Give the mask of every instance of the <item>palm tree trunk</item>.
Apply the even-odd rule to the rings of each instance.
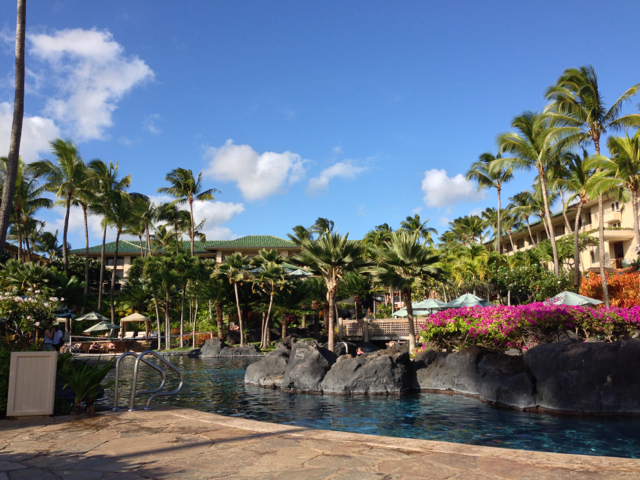
[[[243,326],[244,328],[242,317],[239,299],[238,291],[237,286],[237,282],[234,281],[234,287],[238,317],[240,333],[240,346],[243,347],[244,345],[244,335]]]
[[[531,230],[529,221],[528,216],[524,218],[528,229],[528,233],[529,233],[532,245],[535,247],[537,246]]]
[[[145,256],[144,250],[143,247],[142,234],[139,234],[140,249],[141,253],[141,258],[144,258]]]
[[[546,217],[549,225],[550,233],[549,238],[551,242],[553,255],[554,269],[555,276],[559,275],[559,264],[557,247],[552,223],[547,193],[546,182],[543,171],[539,169],[540,178],[540,182],[542,190],[544,204]]]
[[[169,293],[168,289],[165,293],[165,349],[168,350],[171,348],[171,339],[170,320],[169,308],[170,302]],[[160,336],[160,331],[159,334]]]
[[[106,242],[107,226],[104,226],[101,251],[100,268],[99,285],[98,302],[98,306],[97,308],[99,313],[101,310],[102,301],[103,293],[104,272],[105,256],[105,246]]]
[[[176,242],[176,254],[179,254],[179,246],[178,242],[179,238],[178,233],[178,228],[177,219],[174,223],[174,231]]]
[[[110,302],[111,318],[111,322],[114,323],[115,321],[115,313],[114,296],[115,288],[116,274],[118,263],[118,252],[119,238],[122,230],[118,227],[117,231],[115,247],[115,252],[114,267],[112,273],[111,285],[110,292]]]
[[[407,316],[409,331],[409,341],[410,355],[415,350],[416,346],[416,340],[414,323],[413,314],[413,309],[411,301],[411,289],[407,288],[403,290],[404,301],[407,312]]]
[[[268,310],[263,329],[262,336],[263,341],[262,342],[261,348],[266,348],[270,345],[267,342],[268,332],[270,327],[269,326],[274,294],[274,285],[272,285]]]
[[[23,243],[21,225],[20,221],[15,222],[18,233],[18,240],[19,238],[18,247],[18,259],[20,263],[24,263],[23,247]]]
[[[512,234],[512,230],[513,229],[509,228],[508,234],[510,241],[510,243],[512,247],[512,251],[515,253],[516,250],[514,241],[513,240]]]
[[[498,231],[496,233],[496,240],[498,243],[498,253],[501,254],[502,252],[502,243],[501,214],[501,188],[498,187],[497,190],[498,205],[497,218],[497,227]]]
[[[148,226],[145,227],[146,241],[146,246],[147,254],[150,254],[151,252],[150,234]]]
[[[190,210],[190,215],[191,219],[190,232],[191,252],[191,256],[194,256],[194,223],[193,204],[193,200],[191,199],[189,200]]]
[[[184,332],[184,312],[185,292],[186,286],[183,286],[182,293],[181,307],[180,326],[180,348],[184,348],[184,336],[183,338]]]
[[[634,218],[633,226],[635,235],[636,247],[640,246],[640,229],[638,221],[638,191],[637,187],[631,189],[632,204],[633,220]],[[640,272],[639,274],[639,281],[640,279]]]
[[[392,315],[395,311],[394,292],[392,287],[390,287],[389,290],[390,295],[391,313]]]
[[[335,291],[327,284],[328,290],[327,294],[328,306],[328,323],[327,327],[328,340],[328,344],[327,348],[333,352],[335,348],[334,328],[335,320]],[[335,289],[337,290],[337,286]]]
[[[196,328],[198,311],[199,307],[199,303],[197,299],[196,298],[195,305],[193,321],[193,326],[192,347],[196,349]]]
[[[215,303],[216,315],[217,333],[218,339],[222,340],[223,338],[223,314],[222,303],[219,299]]]
[[[606,258],[605,253],[604,224],[604,214],[603,195],[601,192],[598,196],[599,222],[599,232],[598,236],[599,242],[599,257],[600,271],[603,293],[603,300],[605,307],[609,308],[609,297],[606,273],[605,268],[605,262]],[[596,155],[600,155],[600,149],[599,136],[593,138]]]
[[[159,310],[156,293],[154,288],[153,295],[153,299],[155,308],[157,324],[158,326],[158,350],[161,350],[161,327]]]
[[[72,192],[67,192],[66,210],[63,233],[63,256],[64,272],[67,277],[69,277],[68,270],[68,244],[67,246],[68,230],[70,213]]]
[[[566,208],[563,193],[561,189],[559,192],[562,204],[562,211],[566,226],[569,234],[573,233],[569,220],[566,213]]]
[[[574,285],[576,288],[580,288],[580,282],[581,278],[580,271],[580,263],[579,240],[579,224],[581,212],[584,203],[580,200],[577,208],[577,212],[575,221],[574,240]],[[637,216],[636,219],[637,222]]]
[[[26,249],[25,259],[27,262],[31,262],[31,248],[29,236],[28,223],[28,218],[29,217],[25,218],[24,227],[24,228],[25,249]]]
[[[83,204],[82,205],[84,219],[85,235],[85,284],[83,298],[83,311],[86,305],[89,292],[89,237],[88,230],[87,209],[87,205]]]
[[[285,338],[287,334],[287,322],[286,317],[284,312],[281,312],[281,338]]]
[[[14,193],[19,163],[19,157],[24,111],[25,73],[25,37],[26,15],[26,0],[17,0],[17,17],[15,59],[15,86],[14,107],[10,141],[4,185],[0,205],[0,257],[4,251],[5,244],[12,211]]]

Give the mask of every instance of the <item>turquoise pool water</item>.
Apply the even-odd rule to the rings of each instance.
[[[184,357],[173,357],[169,359],[186,374],[185,386],[178,396],[157,398],[158,403],[187,407],[223,415],[313,428],[478,445],[562,453],[640,458],[640,418],[591,418],[544,415],[497,409],[475,399],[456,395],[414,394],[403,396],[332,396],[291,394],[244,385],[243,379],[246,367],[257,359],[192,359]],[[133,359],[125,365],[121,377],[123,381],[121,405],[128,401]],[[156,386],[160,376],[147,367],[143,370],[138,389]],[[112,391],[107,390],[103,404],[112,404]],[[172,378],[168,383],[169,388],[178,382]],[[136,404],[142,409],[143,401],[141,397]],[[114,378],[112,371],[107,380]]]

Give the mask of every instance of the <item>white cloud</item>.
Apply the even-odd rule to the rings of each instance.
[[[414,208],[411,213],[414,215],[418,215],[421,214],[422,210],[422,208],[423,207],[419,206],[415,208]]]
[[[480,216],[484,210],[480,208],[476,208],[476,209],[471,210],[469,214],[471,216]]]
[[[161,133],[161,131],[157,124],[161,117],[159,114],[153,114],[146,117],[143,123],[143,128],[149,132],[153,134],[157,134]]]
[[[265,198],[279,193],[283,193],[286,187],[300,180],[304,175],[304,160],[297,154],[286,151],[282,153],[266,152],[259,154],[248,145],[234,145],[232,140],[228,140],[225,145],[219,148],[210,147],[205,154],[205,159],[209,160],[209,165],[204,174],[220,181],[231,181],[236,183],[244,198],[251,201]]]
[[[51,35],[37,34],[28,36],[31,45],[30,52],[35,59],[46,62],[50,68],[46,73],[50,80],[54,82],[57,89],[56,93],[47,100],[44,112],[70,131],[78,141],[104,138],[104,131],[113,124],[112,115],[117,106],[118,101],[135,86],[154,77],[154,73],[147,64],[136,56],[128,57],[124,55],[124,48],[114,40],[112,34],[106,31],[75,29],[64,29]]]
[[[221,225],[229,221],[235,216],[243,212],[245,208],[243,204],[239,203],[212,201],[202,202],[197,200],[193,206],[195,221],[199,223],[206,219],[204,226],[203,232],[206,236],[207,240],[224,240],[237,238],[230,229]],[[151,201],[157,205],[175,200],[173,198],[165,195],[158,195],[156,196],[150,196]],[[184,210],[189,210],[188,203],[178,207]]]
[[[31,162],[37,160],[39,157],[38,153],[49,152],[50,148],[49,142],[60,135],[59,129],[52,120],[37,116],[25,116],[23,120],[22,136],[20,146],[20,155],[25,162]],[[8,102],[0,102],[0,156],[4,156],[8,155],[13,117],[13,108]]]
[[[444,226],[448,226],[451,221],[449,218],[443,217],[439,217],[439,219],[438,220],[440,225]]]
[[[425,176],[422,182],[422,190],[424,193],[424,200],[427,206],[434,207],[446,207],[459,202],[476,202],[485,199],[486,195],[484,191],[478,192],[475,184],[469,181],[461,174],[452,177],[448,177],[446,170],[431,169],[425,172]]]
[[[310,179],[307,188],[307,194],[312,195],[317,195],[327,190],[329,186],[330,180],[334,178],[351,179],[355,178],[359,174],[366,170],[366,167],[362,167],[356,166],[347,161],[345,162],[339,162],[322,171],[318,177],[314,177]]]

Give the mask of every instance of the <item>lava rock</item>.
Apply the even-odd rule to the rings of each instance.
[[[336,361],[337,357],[334,353],[327,349],[319,346],[316,341],[305,341],[295,343],[291,350],[288,363],[281,381],[281,388],[289,391],[310,392],[314,392],[318,393],[322,391],[321,383],[327,373]]]
[[[247,345],[243,347],[230,347],[222,341],[216,338],[212,339],[208,339],[200,350],[200,358],[232,357],[243,356],[261,356],[262,354],[259,348],[254,345]]]
[[[415,390],[451,390],[461,393],[475,395],[479,393],[477,382],[477,365],[486,351],[478,347],[473,347],[452,353],[428,351],[418,354],[414,363],[413,381],[412,385]]]
[[[346,356],[340,357],[325,376],[321,386],[323,393],[336,394],[398,394],[410,389],[410,377],[408,373],[409,354],[398,354],[393,356],[385,355],[364,355],[354,358]]]
[[[221,349],[229,346],[223,341],[217,338],[207,339],[203,345],[200,350],[200,357],[219,357]]]
[[[625,341],[609,343],[587,343],[567,341],[540,345],[525,352],[523,358],[525,367],[536,378],[536,404],[545,409],[569,412],[596,413],[640,413],[640,339],[630,339]]]
[[[368,354],[371,353],[381,350],[380,347],[368,342],[360,342],[356,344],[356,348],[361,348],[363,352]]]
[[[488,354],[483,356],[477,366],[476,384],[479,396],[483,399],[493,403],[511,406],[521,409],[527,409],[535,407],[535,380],[525,369],[523,356],[511,356],[503,354]]]
[[[265,356],[263,359],[248,366],[245,375],[245,383],[270,388],[275,388],[279,387],[284,373],[289,360],[289,350],[285,349],[276,349]]]

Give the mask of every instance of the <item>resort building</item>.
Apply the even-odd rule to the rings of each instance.
[[[605,197],[604,202],[604,208],[605,268],[609,270],[622,268],[637,258],[635,236],[633,229],[633,217],[632,206],[630,202],[624,203]],[[502,252],[511,255],[516,251],[525,251],[532,248],[550,235],[546,226],[539,220],[530,224],[531,235],[526,225],[518,231],[513,231],[510,239],[509,235],[504,235],[502,239]],[[597,242],[598,236],[599,212],[597,198],[584,204],[580,215],[579,226],[579,232],[590,234]],[[573,205],[567,208],[566,214],[570,229],[562,212],[552,215],[553,233],[557,241],[566,235],[572,238],[577,211],[577,205]],[[591,246],[582,252],[580,262],[582,271],[594,271],[599,270],[599,246]],[[486,246],[493,250],[495,246],[494,242],[487,242]]]
[[[201,258],[215,259],[217,263],[223,262],[226,256],[237,253],[252,257],[256,255],[262,249],[276,250],[285,257],[293,256],[302,250],[291,241],[268,235],[258,235],[256,236],[247,236],[232,240],[199,241],[195,242],[195,255]],[[118,246],[118,259],[115,258],[115,250],[116,242],[106,243],[105,248],[106,268],[110,270],[116,267],[116,275],[120,278],[125,278],[134,258],[142,256],[147,244],[136,240],[120,240]],[[101,245],[90,247],[89,252],[89,257],[100,259],[101,253]],[[70,250],[71,255],[85,256],[85,248]],[[181,247],[182,252],[190,252],[190,241],[183,241]],[[153,251],[152,255],[160,255],[163,251]]]

